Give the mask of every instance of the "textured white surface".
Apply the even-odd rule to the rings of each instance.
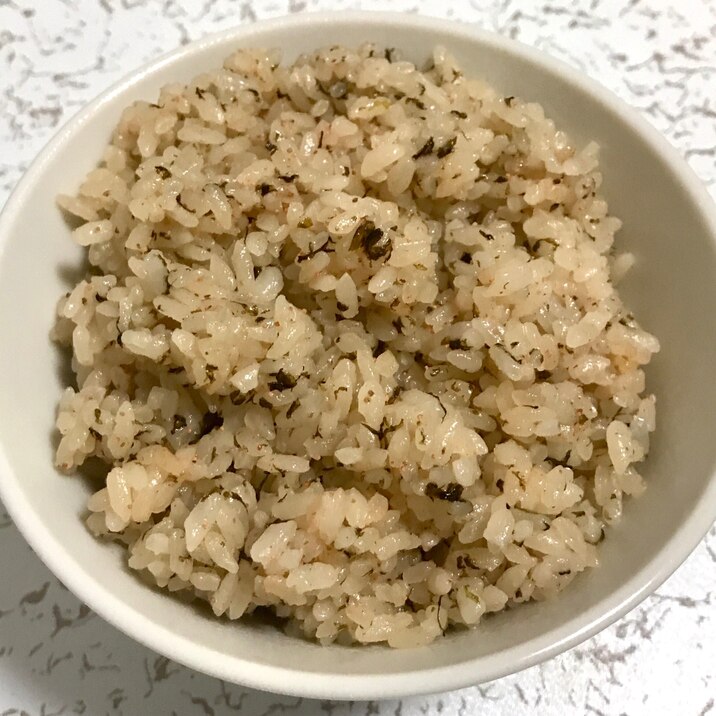
[[[445,714],[697,714],[716,713],[716,528],[662,589],[617,624],[570,652],[520,674],[484,686],[436,696],[385,702],[331,703],[292,699],[246,690],[187,670],[139,646],[92,614],[59,583],[36,558],[0,507],[0,716],[83,714],[217,715],[236,711],[257,716],[264,714]],[[64,120],[116,79],[155,55],[202,35],[240,23],[291,12],[332,9],[395,9],[451,17],[502,33],[561,57],[600,81],[638,109],[676,145],[716,196],[716,0],[645,0],[521,2],[514,0],[395,0],[389,3],[345,0],[0,0],[0,205],[42,145]]]

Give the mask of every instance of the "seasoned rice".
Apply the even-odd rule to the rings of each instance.
[[[214,71],[163,89],[156,103],[137,102],[124,111],[100,166],[89,174],[75,196],[59,196],[60,207],[81,220],[73,238],[86,249],[92,270],[59,303],[55,338],[71,347],[77,387],[67,387],[59,406],[57,466],[71,472],[94,456],[108,465],[103,487],[89,498],[88,528],[126,546],[129,567],[147,574],[160,587],[206,600],[216,615],[234,619],[268,608],[293,632],[325,643],[384,642],[396,648],[426,645],[448,629],[476,625],[486,613],[554,596],[584,570],[596,566],[604,528],[621,518],[624,497],[645,489],[636,465],[646,456],[655,422],[655,396],[645,394],[644,366],[659,346],[625,309],[614,286],[634,260],[612,248],[620,222],[607,212],[594,142],[577,149],[536,104],[501,95],[481,80],[467,78],[440,47],[425,70],[367,43],[356,50],[333,46],[281,65],[277,50],[239,50]]]

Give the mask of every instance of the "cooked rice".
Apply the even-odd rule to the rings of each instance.
[[[207,600],[216,615],[235,619],[265,607],[284,620],[289,631],[326,643],[385,642],[398,648],[424,645],[451,628],[477,624],[484,614],[555,595],[585,569],[596,566],[604,527],[620,518],[624,496],[641,494],[645,483],[634,465],[645,457],[655,422],[655,397],[646,395],[643,370],[659,345],[626,311],[613,285],[634,260],[612,250],[619,225],[601,196],[596,144],[577,149],[536,104],[502,96],[483,82],[465,77],[440,47],[425,71],[367,43],[356,50],[333,46],[281,66],[277,50],[239,50],[217,70],[163,89],[157,103],[137,102],[125,110],[100,167],[90,173],[75,196],[60,196],[60,206],[83,221],[73,238],[88,249],[91,271],[59,304],[56,338],[72,347],[78,389],[67,387],[59,406],[57,466],[70,472],[94,455],[109,465],[105,485],[88,500],[90,531],[126,544],[130,567],[151,576],[158,586]]]

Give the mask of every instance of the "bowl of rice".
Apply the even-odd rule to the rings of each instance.
[[[504,676],[568,649],[609,624],[653,591],[688,555],[711,525],[716,511],[712,428],[716,234],[715,206],[682,158],[632,110],[568,67],[517,43],[454,23],[394,14],[345,13],[284,18],[229,31],[186,46],[133,73],[78,114],[46,147],[13,193],[0,219],[1,408],[0,413],[0,496],[27,540],[52,571],[83,601],[122,631],[168,657],[219,678],[262,689],[318,698],[386,698],[458,688]]]

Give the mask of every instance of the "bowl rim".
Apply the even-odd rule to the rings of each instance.
[[[489,681],[526,669],[573,647],[607,627],[638,604],[666,580],[700,542],[716,518],[716,475],[712,474],[701,499],[660,552],[607,597],[574,618],[541,635],[506,650],[456,664],[394,674],[326,674],[255,663],[238,655],[228,659],[211,649],[155,623],[132,608],[108,588],[76,569],[63,545],[45,527],[22,492],[18,476],[13,471],[0,438],[0,496],[18,529],[46,566],[82,601],[109,623],[142,644],[190,668],[227,681],[262,690],[294,696],[338,699],[393,698],[451,690]],[[296,29],[317,24],[327,27],[355,23],[376,27],[391,24],[435,31],[443,37],[451,36],[511,53],[574,86],[601,104],[639,136],[653,152],[661,154],[681,186],[699,208],[703,220],[716,242],[716,206],[701,181],[667,140],[633,109],[597,82],[559,60],[524,44],[469,24],[463,25],[451,20],[397,12],[335,11],[282,16],[215,32],[157,57],[130,71],[71,117],[39,152],[8,198],[0,216],[0,261],[12,234],[8,230],[22,213],[27,195],[50,162],[70,138],[80,132],[98,110],[135,86],[139,80],[155,75],[179,59],[200,55],[208,48],[233,41],[237,44],[271,30]]]

